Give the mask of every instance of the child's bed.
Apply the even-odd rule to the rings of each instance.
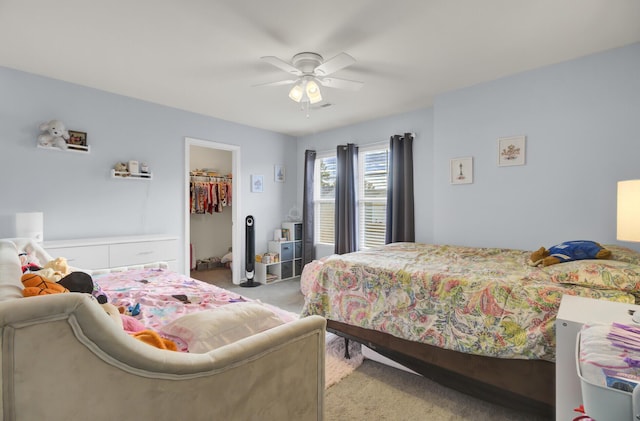
[[[299,319],[296,315],[170,271],[159,266],[91,274],[100,294],[106,295],[109,303],[131,313],[140,326],[178,345],[178,352],[161,349],[139,340],[112,319],[90,294],[67,292],[26,298],[22,296],[20,251],[36,250],[42,261],[52,258],[35,243],[20,239],[0,239],[0,363],[2,368],[0,410],[3,419],[208,419],[322,419],[324,388],[324,319],[320,317]]]
[[[301,281],[305,299],[304,315],[320,315],[328,319],[327,329],[356,340],[426,376],[468,393],[503,404],[551,415],[555,400],[555,316],[563,294],[634,303],[640,287],[640,254],[622,247],[607,246],[613,253],[612,260],[583,260],[537,268],[527,264],[531,252],[519,250],[405,243],[395,243],[371,250],[330,257],[305,265]]]
[[[93,273],[93,281],[106,296],[109,303],[129,313],[133,312],[137,313],[134,317],[147,328],[176,343],[180,351],[189,351],[188,338],[179,334],[181,327],[179,321],[189,314],[192,320],[199,318],[196,314],[209,310],[222,309],[229,304],[246,303],[257,304],[250,309],[262,307],[270,312],[284,324],[297,319],[298,315],[268,304],[258,302],[208,283],[193,279],[164,268],[149,267],[131,269],[124,271],[112,271],[102,274]],[[255,323],[265,323],[260,320],[251,320]]]

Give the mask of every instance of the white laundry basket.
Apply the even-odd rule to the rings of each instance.
[[[578,333],[576,348],[576,365],[577,373],[580,379],[583,404],[585,409],[585,413],[591,418],[597,421],[636,421],[640,420],[640,387],[635,387],[632,393],[596,384],[587,379],[582,376],[579,359],[580,335]]]

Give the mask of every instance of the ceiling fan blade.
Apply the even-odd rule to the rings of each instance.
[[[364,84],[363,82],[337,78],[330,77],[328,78],[317,78],[322,86],[333,88],[341,89],[345,89],[355,91],[361,88]]]
[[[321,76],[325,76],[331,74],[352,64],[357,61],[351,56],[343,52],[332,58],[326,61],[320,65],[316,67],[314,71],[316,75]]]
[[[291,74],[298,76],[302,74],[302,72],[291,64],[284,61],[277,57],[273,56],[262,56],[261,59],[272,65],[281,69]]]
[[[290,85],[295,83],[299,80],[295,79],[290,79],[292,80],[284,80],[259,84],[252,85],[252,87],[274,86]]]

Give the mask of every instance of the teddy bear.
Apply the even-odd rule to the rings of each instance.
[[[48,122],[42,123],[39,127],[41,131],[47,132],[38,136],[38,141],[41,146],[50,147],[56,147],[62,149],[67,149],[67,140],[69,140],[70,136],[64,124],[58,120],[51,120]]]
[[[548,250],[542,247],[532,253],[528,262],[529,266],[541,266],[546,267],[554,264],[567,262],[576,260],[593,259],[609,259],[612,254],[610,250],[606,249],[596,242],[592,241],[581,241],[569,241],[550,247]]]
[[[120,176],[124,177],[129,175],[129,172],[127,164],[122,162],[121,162],[114,164],[114,169],[117,174],[118,172]]]

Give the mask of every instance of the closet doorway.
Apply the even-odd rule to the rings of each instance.
[[[197,260],[214,257],[221,258],[231,258],[231,277],[233,284],[239,284],[241,280],[242,239],[243,225],[238,223],[241,213],[240,198],[238,193],[240,182],[240,150],[239,146],[186,137],[185,142],[185,166],[184,227],[185,239],[184,250],[185,274],[189,274]],[[197,169],[207,169],[217,171],[220,177],[211,179],[212,183],[230,181],[231,189],[231,204],[210,213],[192,214],[191,207],[191,171]],[[229,247],[232,251],[229,257]]]

